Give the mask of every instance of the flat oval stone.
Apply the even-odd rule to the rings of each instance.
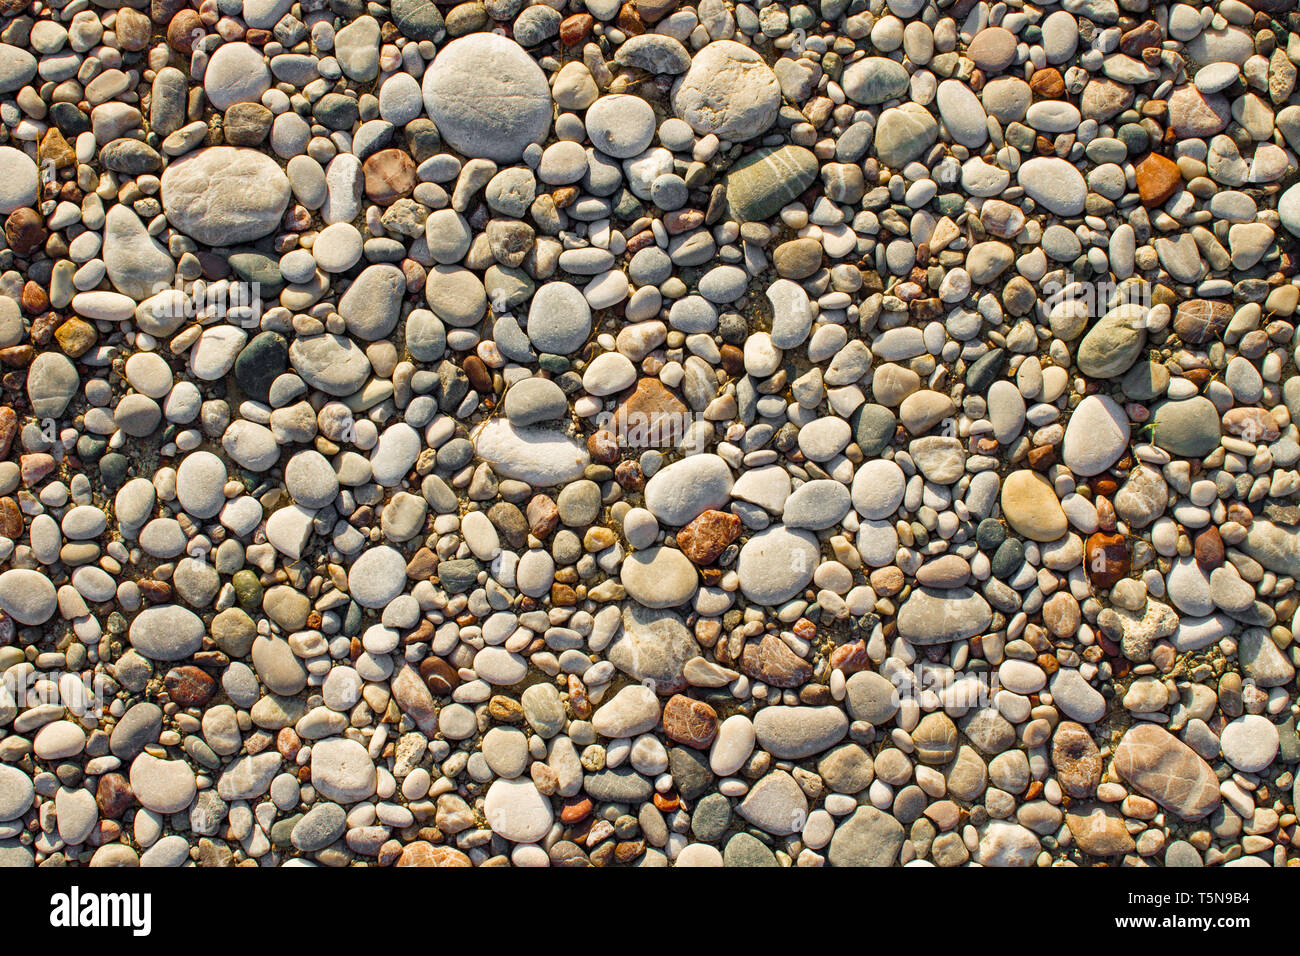
[[[173,226],[201,243],[214,246],[227,246],[254,240],[270,234],[278,225],[290,198],[289,180],[274,159],[253,149],[215,145],[175,160],[163,171],[161,194],[163,210]]]
[[[754,720],[754,729],[759,745],[778,759],[803,759],[825,751],[843,739],[848,729],[848,718],[841,709],[833,706],[811,707],[770,706],[760,709]]]
[[[1199,820],[1213,812],[1221,802],[1218,779],[1209,765],[1188,746],[1163,728],[1149,723],[1142,723],[1129,728],[1115,750],[1114,767],[1119,775],[1141,793],[1185,820]]]
[[[182,660],[191,656],[200,648],[205,631],[203,620],[187,609],[176,605],[162,605],[148,608],[139,613],[131,623],[128,634],[131,645],[144,656],[159,661],[171,661]]]
[[[755,603],[770,606],[780,605],[800,593],[809,583],[820,560],[820,547],[816,537],[809,532],[777,525],[753,535],[742,547],[737,564],[740,586],[746,597]]]
[[[718,40],[705,46],[694,55],[689,69],[674,88],[672,96],[673,111],[700,135],[714,134],[720,138],[738,142],[761,135],[775,122],[781,103],[781,89],[776,76],[760,55],[750,47],[731,40]]]
[[[516,162],[529,144],[543,142],[550,129],[552,110],[550,90],[544,73],[533,58],[515,41],[494,33],[474,33],[451,41],[440,50],[423,77],[422,92],[425,106],[444,140],[463,155],[506,163]]]
[[[787,145],[782,147],[759,149],[745,156],[731,167],[725,178],[726,198],[732,214],[742,221],[761,221],[774,215],[783,207],[796,200],[811,185],[818,175],[819,165],[815,155],[801,146]]]
[[[924,645],[954,642],[981,634],[991,623],[992,611],[984,597],[968,588],[942,589],[917,587],[899,609],[897,619],[899,636],[912,643]]]

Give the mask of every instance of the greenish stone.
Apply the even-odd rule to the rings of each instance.
[[[342,631],[344,635],[351,636],[355,634],[359,631],[363,617],[363,613],[359,604],[355,601],[350,601],[344,619]]]
[[[539,357],[538,362],[541,369],[558,375],[568,371],[570,368],[570,361],[568,357],[549,353],[542,353]]]
[[[747,833],[737,833],[729,839],[724,849],[723,856],[724,867],[763,867],[778,868],[779,864],[771,850],[755,837]]]
[[[851,420],[855,442],[867,457],[877,456],[888,446],[896,431],[897,422],[893,413],[884,406],[876,404],[865,404],[858,409]]]
[[[236,598],[242,608],[250,611],[260,609],[263,595],[263,589],[257,575],[249,569],[244,569],[235,573],[232,578],[232,585],[235,591]]]
[[[842,74],[843,66],[843,58],[837,53],[832,51],[825,54],[822,59],[823,72],[830,78],[838,82]],[[834,16],[828,17],[825,12],[829,6],[836,6],[842,9],[846,5],[843,0],[830,0],[830,2],[822,4],[823,18],[833,20]]]
[[[438,577],[442,587],[451,593],[461,593],[468,590],[476,584],[480,566],[478,562],[471,558],[440,562],[438,566]]]
[[[849,6],[849,0],[820,0],[819,8],[822,19],[833,22],[843,15]]]
[[[1279,744],[1278,759],[1285,763],[1295,763],[1300,762],[1300,738],[1297,734],[1297,730],[1294,716],[1288,715],[1285,721],[1277,725],[1279,736]]]
[[[303,818],[303,814],[296,814],[290,817],[279,820],[272,824],[270,835],[271,841],[274,846],[286,848],[291,846],[291,834],[295,825]]]
[[[99,461],[99,472],[102,485],[105,490],[115,492],[125,483],[129,462],[125,456],[115,451],[104,455]]]
[[[892,169],[897,169],[918,158],[938,139],[939,127],[933,115],[924,107],[916,103],[908,102],[898,107],[888,109],[883,112],[879,121],[874,141],[877,156],[883,165]]]
[[[1075,361],[1080,372],[1092,378],[1111,379],[1121,377],[1138,360],[1146,344],[1147,335],[1142,307],[1134,305],[1122,305],[1111,310],[1095,323],[1080,343]]]
[[[787,145],[775,149],[769,148],[757,150],[745,156],[732,166],[725,178],[726,198],[733,215],[741,221],[756,221],[771,218],[782,208],[797,199],[816,179],[819,167],[816,156],[810,150],[794,145]]]
[[[669,751],[669,769],[680,796],[687,800],[693,800],[705,793],[713,784],[714,776],[708,765],[707,754],[685,747],[675,747]]]
[[[613,210],[614,217],[624,221],[630,221],[639,218],[644,212],[644,205],[630,191],[623,189],[620,193],[618,201]]]
[[[400,29],[402,36],[414,41],[437,40],[444,27],[444,17],[431,0],[393,0],[390,7],[393,20]]]
[[[50,107],[50,117],[63,136],[70,141],[83,133],[91,131],[91,124],[89,118],[73,102],[57,102]]]
[[[1003,348],[992,348],[973,363],[967,371],[965,381],[969,392],[980,394],[986,393],[993,383],[1003,375],[1009,363],[1009,353]]]
[[[1008,538],[997,549],[991,562],[991,570],[994,576],[1003,580],[1009,578],[1016,573],[1024,562],[1024,546],[1018,539]]]
[[[1085,153],[1089,159],[1098,164],[1111,163],[1121,163],[1134,151],[1121,138],[1099,137],[1090,142],[1085,148]],[[1146,135],[1144,130],[1142,135]]]
[[[1208,454],[1219,445],[1221,435],[1220,418],[1217,408],[1208,398],[1198,395],[1184,400],[1168,400],[1160,402],[1153,410],[1151,434],[1153,443],[1171,454],[1187,457],[1200,457]]]
[[[691,820],[691,832],[700,840],[707,843],[715,842],[725,833],[731,818],[731,809],[729,799],[720,793],[712,793],[702,798],[697,804]]]
[[[960,213],[964,207],[966,200],[964,196],[958,193],[946,192],[938,195],[935,200],[936,207],[941,215],[954,216]]]
[[[1121,381],[1121,387],[1126,397],[1134,401],[1141,402],[1149,401],[1164,393],[1168,386],[1171,375],[1165,365],[1149,362],[1138,362],[1126,373]]]
[[[313,116],[317,121],[329,129],[339,131],[350,130],[356,122],[359,116],[357,101],[340,93],[326,93],[313,107]]]
[[[221,765],[221,760],[204,740],[194,735],[187,735],[184,739],[182,746],[188,756],[196,762],[209,769],[218,769]]]
[[[1018,122],[1013,122],[1008,126],[1005,136],[1007,142],[1023,152],[1031,151],[1035,140],[1035,134],[1032,129]]]
[[[273,331],[266,331],[259,334],[246,344],[237,357],[233,369],[236,381],[242,391],[250,398],[264,404],[269,401],[269,391],[274,380],[288,368],[288,341],[280,334]]]
[[[276,291],[285,283],[279,267],[278,260],[257,251],[241,251],[230,255],[228,261],[232,270],[238,278],[246,282],[257,283],[266,291]]]
[[[432,120],[424,117],[418,117],[406,125],[404,132],[408,148],[416,162],[419,163],[440,152],[442,147],[441,138]],[[409,38],[412,34],[405,33]],[[427,4],[432,8],[432,3]]]
[[[77,455],[84,461],[94,461],[99,459],[104,453],[107,447],[107,440],[90,435],[82,435],[77,439]]]
[[[1149,145],[1150,139],[1149,135],[1145,128],[1137,124],[1128,124],[1120,127],[1116,134],[1118,139],[1124,143],[1130,155],[1137,155],[1145,152]]]
[[[995,518],[986,518],[981,521],[976,530],[976,539],[981,550],[992,551],[1000,547],[1007,539],[1008,533],[1005,525],[999,520]]]

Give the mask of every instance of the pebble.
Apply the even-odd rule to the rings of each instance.
[[[38,5],[16,12],[0,44],[0,210],[6,237],[0,264],[0,560],[0,860],[25,865],[848,866],[1288,865],[1295,803],[1293,579],[1300,575],[1299,380],[1292,375],[1300,192],[1286,177],[1300,138],[1292,28],[1283,4],[991,6],[671,3],[306,5],[250,0],[194,9]]]

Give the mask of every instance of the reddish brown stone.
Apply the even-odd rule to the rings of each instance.
[[[1120,38],[1120,48],[1122,52],[1131,57],[1139,57],[1146,49],[1159,47],[1163,39],[1163,34],[1161,29],[1155,21],[1149,20],[1122,34]]]
[[[590,798],[584,795],[567,798],[562,805],[560,816],[561,822],[567,825],[576,824],[590,815],[594,808],[593,804]]]
[[[616,436],[607,430],[601,429],[588,436],[587,443],[588,451],[593,461],[599,464],[612,465],[619,460],[620,450]]]
[[[766,634],[760,642],[747,642],[741,655],[740,668],[750,678],[778,688],[795,688],[805,683],[812,676],[812,667],[789,648],[780,638],[773,634]]]
[[[290,760],[295,760],[301,749],[302,744],[301,739],[295,730],[291,727],[284,727],[278,731],[275,740],[276,751],[284,758]]]
[[[20,473],[23,483],[29,487],[35,486],[55,470],[57,464],[51,455],[44,453],[32,453],[20,456]]]
[[[706,703],[678,693],[670,698],[665,705],[662,716],[663,726],[668,737],[677,742],[696,749],[705,749],[711,744],[718,731],[718,717],[715,709]]]
[[[1223,565],[1225,558],[1225,547],[1219,532],[1215,526],[1211,525],[1194,538],[1194,553],[1197,564],[1207,572]]]
[[[829,655],[829,663],[832,669],[837,669],[843,672],[846,676],[867,669],[870,663],[866,648],[865,642],[860,639],[836,647]]]
[[[744,373],[744,359],[742,350],[733,345],[725,344],[720,349],[722,367],[727,374],[734,377]]]
[[[663,219],[663,223],[669,235],[679,235],[683,233],[700,227],[704,222],[704,211],[688,208],[666,213]]]
[[[1055,446],[1047,445],[1042,445],[1031,448],[1027,455],[1028,462],[1031,468],[1036,471],[1043,472],[1049,471],[1053,465],[1058,463],[1058,459]]]
[[[26,257],[38,249],[44,243],[47,233],[41,215],[31,208],[21,208],[11,213],[6,220],[4,228],[10,247],[17,256]]]
[[[18,428],[18,417],[15,411],[9,405],[0,405],[0,460],[7,457]]]
[[[714,510],[710,510],[702,513],[678,532],[676,538],[679,548],[694,564],[702,566],[713,563],[732,542],[739,536],[741,523],[739,517],[733,514]]]
[[[1131,565],[1129,550],[1124,536],[1099,531],[1089,537],[1085,545],[1085,567],[1088,578],[1095,588],[1109,588],[1129,573]]]
[[[0,535],[15,541],[22,535],[24,524],[22,513],[14,499],[10,497],[0,498]]]
[[[687,415],[687,407],[656,378],[645,377],[639,381],[633,393],[619,405],[614,418],[616,431],[623,446],[640,449],[674,446],[684,431]]]
[[[106,818],[113,819],[117,818],[135,803],[135,796],[126,777],[121,773],[114,771],[100,775],[96,790],[96,803],[101,815]]]
[[[54,337],[57,341],[61,350],[70,357],[76,359],[85,354],[96,343],[98,334],[93,325],[77,317],[72,317],[57,327],[54,333]]]
[[[428,580],[436,570],[438,562],[437,557],[428,547],[420,549],[413,555],[406,568],[406,576],[412,580]]]
[[[630,491],[639,491],[644,488],[646,480],[637,461],[623,460],[615,467],[615,480],[623,488]]]
[[[208,702],[216,691],[216,680],[199,668],[192,665],[184,665],[170,669],[164,677],[164,684],[172,700],[183,707],[198,707]]]
[[[1233,308],[1230,302],[1201,299],[1182,301],[1178,306],[1172,320],[1172,327],[1182,341],[1191,345],[1201,345],[1218,339],[1226,329],[1233,315]],[[1207,369],[1191,369],[1186,377],[1195,380],[1191,372],[1208,373]]]
[[[577,675],[569,674],[567,680],[569,699],[569,708],[575,717],[582,720],[588,719],[592,716],[593,708],[588,697],[585,685]]]
[[[28,315],[35,315],[47,311],[49,307],[49,300],[47,292],[33,281],[29,281],[24,284],[20,298],[22,308]]]
[[[1036,99],[1059,99],[1065,97],[1066,89],[1063,78],[1059,70],[1051,67],[1034,71],[1029,83],[1031,90]]]
[[[1089,480],[1089,486],[1096,495],[1101,496],[1113,497],[1118,488],[1118,482],[1112,478],[1103,476],[1099,476]]]
[[[379,204],[387,206],[399,199],[410,195],[416,185],[415,166],[413,159],[403,150],[394,148],[379,151],[366,159],[363,165],[366,197]]]
[[[154,604],[163,604],[170,601],[172,592],[171,586],[166,582],[153,579],[142,579],[136,582],[143,599],[147,602]]]
[[[560,38],[562,45],[571,47],[575,46],[585,41],[595,23],[595,19],[590,13],[578,13],[565,18],[560,25]]]
[[[680,807],[680,799],[674,794],[662,794],[657,791],[652,795],[652,800],[656,808],[665,813],[672,813]]]
[[[547,538],[553,533],[559,522],[559,516],[558,509],[553,499],[543,493],[533,497],[526,507],[526,517],[531,533],[536,537],[543,540]]]
[[[462,366],[472,388],[476,390],[480,395],[489,395],[493,392],[492,375],[483,362],[478,356],[471,354],[465,358]]]
[[[166,31],[167,43],[174,50],[184,55],[192,52],[195,44],[205,36],[207,32],[197,12],[191,9],[182,9],[171,18]]]
[[[462,852],[449,846],[435,845],[422,841],[409,844],[404,847],[396,864],[399,867],[469,867],[473,865],[468,856]]]
[[[1222,419],[1223,428],[1229,433],[1253,444],[1268,443],[1275,441],[1280,437],[1280,431],[1275,420],[1265,409],[1257,407],[1237,407],[1225,412]]]
[[[1160,205],[1172,196],[1182,184],[1182,175],[1176,163],[1157,153],[1150,153],[1135,166],[1135,170],[1138,190],[1142,203],[1149,207]]]
[[[646,844],[645,840],[637,840],[621,841],[616,844],[614,855],[617,862],[622,863],[629,863],[644,854]]]
[[[1062,721],[1057,727],[1053,736],[1051,756],[1058,781],[1067,795],[1077,800],[1093,796],[1101,780],[1102,764],[1100,753],[1090,734],[1082,725],[1071,721]]]
[[[437,696],[446,696],[452,693],[459,684],[459,677],[457,671],[446,661],[441,658],[431,655],[420,662],[418,669],[421,677],[430,691]]]
[[[630,36],[640,35],[646,32],[645,23],[637,8],[631,1],[621,7],[616,20],[618,28]]]

